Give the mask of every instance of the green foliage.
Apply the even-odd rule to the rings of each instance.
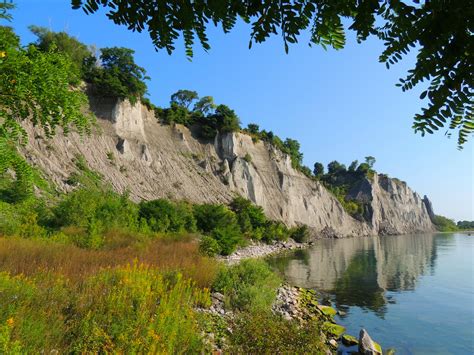
[[[282,222],[272,221],[267,221],[265,228],[263,233],[262,240],[268,243],[274,240],[280,241],[284,241],[288,239],[290,235],[290,232]]]
[[[206,139],[213,139],[217,133],[228,133],[238,131],[240,128],[240,124],[239,119],[235,112],[227,106],[222,104],[217,106],[214,113],[210,115],[198,117],[195,122],[200,125],[201,131],[201,136]]]
[[[214,100],[212,96],[204,96],[198,100],[194,106],[193,111],[193,112],[197,112],[201,114],[201,115],[205,115],[212,114],[217,106],[215,105]]]
[[[35,199],[29,199],[24,201],[12,204],[0,201],[0,234],[7,235],[14,235],[26,238],[46,237],[47,231],[44,226],[50,217],[50,213],[42,203]]]
[[[458,221],[457,223],[457,227],[460,229],[470,230],[474,230],[474,221]]]
[[[193,117],[191,112],[189,112],[187,108],[179,105],[174,102],[172,102],[170,108],[165,109],[161,109],[161,113],[158,117],[162,119],[164,123],[169,124],[175,123],[184,125],[189,126],[192,122]]]
[[[146,70],[136,64],[133,57],[134,51],[123,47],[112,47],[110,48],[102,48],[100,58],[101,66],[97,65],[97,60],[93,56],[86,59],[84,66],[84,76],[85,80],[92,84],[93,92],[100,96],[127,99],[134,105],[147,91],[145,80],[149,79],[146,75]]]
[[[171,96],[171,100],[170,105],[175,104],[179,106],[181,106],[189,110],[190,107],[193,101],[197,100],[199,97],[197,92],[196,91],[186,90],[179,90]]]
[[[238,222],[242,232],[245,233],[249,233],[250,235],[254,232],[265,226],[267,222],[267,219],[261,207],[255,205],[250,201],[239,196],[234,198],[229,207],[236,213]]]
[[[246,153],[244,157],[244,160],[248,163],[250,163],[252,160],[252,158],[250,154],[248,153]]]
[[[347,184],[339,185],[332,185],[326,183],[325,186],[337,199],[341,204],[347,213],[354,217],[358,218],[362,218],[364,213],[364,205],[360,201],[354,200],[348,200],[346,197],[351,186]]]
[[[35,26],[30,26],[29,28],[32,33],[38,37],[35,45],[41,50],[45,52],[52,51],[56,51],[65,55],[69,56],[77,71],[81,73],[84,60],[92,54],[87,46],[65,32],[54,32],[47,29],[47,28]]]
[[[376,159],[372,156],[369,156],[365,157],[365,162],[369,167],[369,169],[373,169],[374,163],[375,165]]]
[[[309,239],[310,233],[308,228],[305,224],[300,226],[294,227],[290,230],[290,237],[294,240],[299,243],[304,243],[308,241]]]
[[[434,218],[433,222],[438,230],[442,232],[446,232],[457,231],[458,227],[454,221],[454,220],[448,218],[443,216],[437,215]]]
[[[199,248],[201,254],[212,257],[217,255],[221,253],[222,249],[217,240],[212,237],[208,236],[203,236],[200,241]]]
[[[57,278],[45,273],[32,277],[18,276],[14,277],[0,272],[0,345],[6,353],[34,353],[38,351],[68,353],[199,353],[205,351],[198,326],[198,316],[193,307],[209,305],[210,301],[208,291],[197,288],[192,281],[184,279],[178,274],[166,276],[151,267],[135,265],[104,270],[77,285],[63,278]]]
[[[235,226],[238,230],[237,219],[235,213],[225,206],[216,204],[204,204],[194,206],[194,214],[197,222],[197,226],[199,230],[205,233],[209,233],[213,230],[218,228],[222,228],[228,226]]]
[[[246,131],[251,134],[256,135],[258,135],[260,131],[259,125],[253,123],[249,123],[251,124],[248,124]]]
[[[474,131],[474,121],[472,97],[474,93],[471,74],[474,70],[472,29],[465,25],[472,20],[472,4],[468,1],[427,1],[423,2],[383,1],[362,2],[353,0],[330,2],[323,0],[299,1],[286,0],[277,2],[239,2],[230,6],[224,6],[219,2],[203,5],[199,1],[180,6],[169,0],[161,8],[146,2],[122,1],[118,4],[112,1],[96,0],[72,0],[73,9],[81,8],[88,14],[98,11],[101,6],[108,8],[105,14],[109,19],[134,31],[147,30],[156,49],[165,48],[170,54],[175,48],[175,40],[184,37],[186,55],[191,58],[196,36],[205,50],[211,49],[206,32],[208,23],[221,23],[224,32],[228,32],[235,26],[237,19],[242,18],[251,28],[249,45],[264,42],[273,35],[281,35],[286,53],[290,44],[298,43],[298,37],[309,30],[309,43],[339,49],[344,48],[346,36],[342,18],[348,23],[347,28],[355,31],[359,42],[366,40],[371,34],[382,40],[385,48],[379,58],[388,68],[402,59],[414,48],[418,51],[416,64],[398,84],[405,91],[426,80],[430,81],[429,87],[421,94],[420,99],[429,98],[428,106],[422,109],[422,113],[415,115],[413,128],[416,132],[431,133],[444,127],[458,131],[458,146],[462,146]]]
[[[333,175],[342,173],[346,171],[346,169],[345,165],[340,163],[337,161],[333,161],[328,164],[328,175],[335,174]]]
[[[194,215],[196,219],[198,230],[205,234],[210,236],[217,241],[222,254],[227,255],[233,252],[237,246],[243,244],[243,237],[238,224],[236,214],[224,205],[203,204],[194,206]]]
[[[288,154],[289,154],[291,159],[293,168],[297,168],[302,166],[302,163],[303,155],[300,151],[300,146],[299,142],[293,139],[287,138],[284,143],[284,149],[283,151]]]
[[[317,321],[310,321],[302,325],[297,322],[284,319],[280,316],[268,311],[260,311],[241,314],[236,318],[232,333],[230,337],[230,345],[231,353],[253,354],[304,354],[312,353],[317,354],[326,354],[326,346],[321,336],[321,330]]]
[[[313,173],[316,178],[319,179],[324,175],[324,167],[322,163],[316,162],[314,165]]]
[[[194,218],[192,206],[185,202],[180,202],[176,203],[162,199],[157,200],[147,201],[142,201],[139,205],[139,217],[146,221],[151,230],[155,232],[173,232],[178,233],[187,231],[188,232],[196,232],[196,219]]]
[[[251,311],[262,310],[269,310],[276,296],[276,289],[279,285],[281,281],[265,262],[261,260],[246,259],[236,265],[222,268],[219,273],[213,286],[215,290],[224,294],[225,298],[226,306],[234,309]]]
[[[15,6],[13,3],[4,1],[6,2],[4,2],[0,3],[0,20],[5,19],[3,20],[11,21],[12,17],[9,11],[15,8]]]
[[[164,353],[201,352],[204,348],[198,329],[197,320],[193,306],[206,304],[210,302],[208,293],[196,290],[190,280],[185,280],[179,275],[165,278],[155,270],[144,266],[134,266],[111,271],[106,271],[90,279],[84,288],[87,292],[79,297],[75,311],[75,321],[70,331],[75,337],[70,349],[76,352],[115,352],[132,353],[149,352]]]
[[[34,171],[25,160],[18,152],[15,144],[5,138],[0,137],[0,200],[11,202],[18,202],[26,199],[32,196],[33,190]],[[15,175],[9,177],[10,171]]]
[[[25,49],[19,46],[19,39],[13,32],[11,28],[0,26],[0,50],[1,54],[0,63],[0,138],[6,138],[16,142],[26,143],[27,135],[20,122],[27,120],[43,129],[47,137],[54,135],[58,126],[63,128],[66,134],[73,124],[80,133],[88,132],[93,118],[82,113],[81,108],[87,104],[87,97],[81,91],[71,90],[70,83],[79,81],[79,74],[72,61],[68,56],[56,51],[41,52],[34,46],[30,46]]]
[[[222,226],[214,229],[210,232],[210,236],[215,240],[216,240],[219,246],[220,252],[223,255],[230,255],[235,251],[237,247],[243,245],[244,241],[243,236],[240,231],[236,225],[230,225],[226,226]]]
[[[137,206],[129,200],[128,195],[119,195],[109,190],[102,190],[98,188],[90,188],[86,189],[80,189],[70,193],[56,206],[53,209],[54,216],[51,225],[57,228],[70,227],[72,226],[78,228],[77,232],[72,236],[74,243],[82,247],[99,248],[104,244],[101,236],[105,231],[117,228],[122,228],[126,230],[133,230],[137,231],[139,228],[139,211]]]

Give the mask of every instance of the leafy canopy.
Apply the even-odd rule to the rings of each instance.
[[[147,88],[145,81],[149,79],[144,68],[141,67],[136,64],[133,57],[134,51],[130,49],[121,47],[101,48],[100,65],[98,65],[96,58],[92,56],[86,59],[84,67],[84,76],[85,80],[93,84],[93,91],[102,96],[118,98],[123,99],[128,98],[132,104],[136,103],[139,99],[145,95]]]
[[[77,70],[81,71],[84,60],[92,54],[87,46],[65,32],[55,32],[51,31],[46,28],[33,25],[29,27],[30,31],[38,37],[38,38],[35,44],[41,50],[45,52],[52,50],[55,50],[65,55],[69,56]]]
[[[232,0],[212,1],[199,0],[193,1],[162,1],[158,6],[153,1],[72,0],[72,8],[77,9],[82,8],[87,15],[98,11],[100,6],[108,9],[106,16],[116,24],[125,25],[132,31],[148,31],[156,49],[166,49],[169,54],[175,50],[175,42],[182,36],[185,44],[186,55],[191,58],[196,37],[206,51],[210,49],[206,31],[209,23],[220,24],[224,32],[230,32],[239,18],[251,26],[250,45],[263,42],[273,35],[281,35],[286,53],[290,44],[297,43],[303,31],[310,31],[309,43],[339,49],[345,47],[346,33],[343,23],[344,18],[349,24],[348,29],[356,32],[358,41],[362,41],[373,35],[383,41],[385,48],[378,59],[389,67],[398,62],[412,50],[418,51],[416,64],[398,84],[405,92],[425,80],[431,81],[428,89],[421,94],[421,99],[428,99],[427,106],[415,115],[413,129],[423,135],[448,126],[448,132],[457,131],[459,147],[463,145],[474,131],[473,96],[474,51],[473,28],[474,7],[471,1],[449,0],[415,0],[411,2],[396,0],[345,0],[333,1],[321,0],[243,1]]]
[[[59,125],[67,132],[73,124],[80,133],[89,130],[92,118],[81,113],[81,107],[87,103],[87,97],[81,92],[70,88],[70,82],[79,82],[79,74],[69,57],[55,51],[42,52],[32,45],[25,48],[20,47],[18,38],[9,27],[0,26],[0,53],[2,53],[0,60],[0,138],[26,142],[26,133],[20,124],[21,121],[28,120],[44,129],[46,136],[53,136]]]

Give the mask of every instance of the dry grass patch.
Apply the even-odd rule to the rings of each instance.
[[[69,279],[77,281],[97,272],[102,269],[137,263],[150,265],[163,272],[171,272],[178,271],[182,273],[184,277],[193,279],[201,287],[209,287],[214,279],[218,266],[214,260],[200,255],[197,243],[190,237],[179,238],[161,238],[126,246],[121,243],[116,247],[105,250],[95,250],[83,249],[76,246],[43,240],[32,240],[8,237],[0,237],[0,271],[5,271],[15,275],[21,274],[31,276],[39,272],[49,272],[62,275]]]

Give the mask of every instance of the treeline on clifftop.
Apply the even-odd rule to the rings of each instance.
[[[24,49],[19,44],[19,39],[9,27],[1,26],[0,50],[3,54],[0,59],[2,86],[2,92],[9,94],[0,97],[0,108],[11,108],[1,113],[7,118],[0,128],[0,149],[3,153],[0,162],[1,169],[13,168],[23,185],[32,184],[27,164],[17,164],[14,160],[5,158],[18,141],[26,143],[26,133],[18,122],[33,117],[33,123],[39,125],[46,130],[47,136],[54,135],[57,126],[61,126],[66,132],[73,126],[80,132],[89,132],[93,117],[84,115],[81,107],[87,103],[87,96],[80,90],[70,90],[71,87],[79,87],[82,81],[88,83],[89,90],[93,95],[120,99],[128,99],[132,104],[140,101],[155,111],[156,118],[166,124],[180,124],[197,127],[201,137],[206,140],[213,139],[217,133],[225,133],[241,131],[251,136],[254,141],[262,140],[290,156],[293,168],[300,171],[308,177],[322,180],[315,168],[314,174],[304,163],[299,141],[290,138],[282,139],[271,131],[261,130],[257,124],[250,123],[247,128],[241,128],[239,119],[235,111],[223,104],[216,105],[212,96],[199,97],[197,92],[189,90],[180,90],[171,96],[170,107],[166,108],[155,107],[147,98],[146,71],[135,63],[132,50],[120,47],[103,48],[99,50],[84,44],[64,32],[55,32],[33,25],[29,29],[37,36],[37,40]],[[42,86],[36,90],[37,83],[57,81],[54,85]],[[24,86],[19,86],[17,79],[24,76]],[[18,66],[19,58],[25,60],[25,66]],[[326,179],[327,186],[332,186],[330,179]],[[357,170],[364,169],[364,162]],[[348,211],[352,214],[353,208],[349,207]],[[251,161],[251,157],[247,155],[246,160]]]

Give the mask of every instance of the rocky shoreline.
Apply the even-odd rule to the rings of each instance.
[[[361,329],[358,338],[351,335],[345,334],[345,328],[335,322],[334,317],[340,313],[328,305],[319,304],[317,292],[311,289],[307,289],[284,284],[278,288],[275,301],[272,306],[272,311],[287,320],[303,323],[309,321],[318,320],[322,325],[320,336],[332,351],[327,354],[336,353],[342,346],[348,352],[372,355],[382,355],[381,345],[372,340],[366,329]],[[237,264],[244,259],[261,258],[293,250],[307,248],[314,243],[298,243],[290,238],[288,241],[269,244],[255,242],[227,256],[218,257],[218,259],[229,265]],[[226,310],[224,303],[224,296],[216,291],[211,294],[212,306],[205,311],[216,317],[228,319],[232,319],[234,315],[232,311]],[[220,354],[221,349],[213,348]],[[208,334],[212,339],[215,334]]]
[[[239,249],[230,255],[226,256],[220,256],[216,258],[222,261],[227,264],[232,265],[237,263],[245,259],[256,258],[261,258],[272,255],[278,254],[283,252],[288,251],[299,249],[303,249],[309,247],[313,243],[298,243],[291,239],[286,240],[288,241],[278,241],[271,244],[267,244],[260,242],[253,242],[249,245],[245,247]]]

